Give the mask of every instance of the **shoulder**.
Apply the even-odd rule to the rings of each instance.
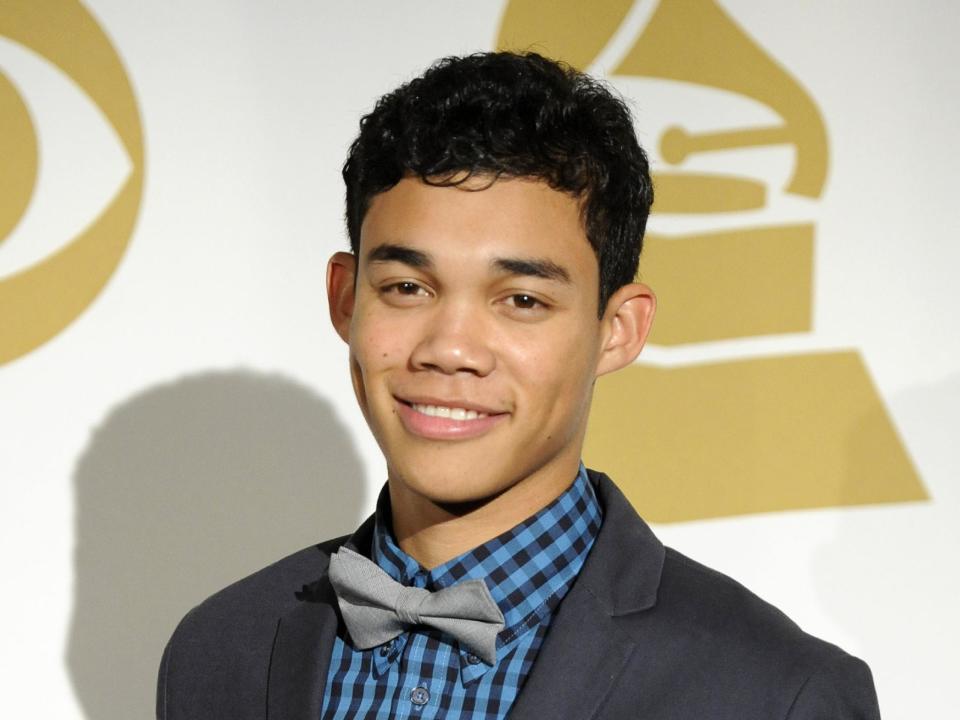
[[[687,647],[685,655],[686,671],[694,676],[708,670],[719,679],[726,696],[748,698],[752,705],[769,711],[769,716],[794,719],[823,717],[873,719],[880,718],[873,681],[866,664],[835,645],[808,634],[782,612],[731,578],[667,548],[657,607],[675,628],[681,628]]]
[[[735,660],[761,669],[772,662],[782,668],[802,665],[841,654],[842,650],[804,632],[782,612],[728,576],[663,545],[612,481],[603,474],[590,471],[604,510],[604,522],[585,571],[590,586],[596,594],[609,598],[606,602],[615,614],[638,610],[672,633],[678,645],[685,645],[687,649],[697,648],[697,654],[715,657],[722,652],[728,667]]]
[[[838,647],[805,632],[784,613],[726,575],[705,566],[667,547],[655,612],[672,630],[681,675],[691,681],[691,699],[720,692],[725,696],[744,699],[744,707],[763,708],[764,716],[790,718],[879,718],[872,678],[867,665]]]
[[[591,473],[605,512],[604,524],[582,576],[590,593],[601,600],[601,606],[618,617],[618,628],[632,636],[636,648],[632,676],[650,679],[643,696],[634,696],[644,683],[634,682],[634,694],[625,689],[621,694],[622,709],[642,705],[668,686],[673,718],[708,716],[716,720],[755,718],[854,718],[872,720],[879,717],[872,679],[866,665],[837,646],[808,634],[785,614],[731,578],[663,545],[609,478],[599,473]]]
[[[157,714],[158,718],[177,717],[203,717],[204,708],[209,708],[213,717],[222,710],[226,696],[238,707],[259,707],[264,693],[270,656],[279,619],[299,603],[298,596],[325,574],[330,556],[349,536],[314,545],[296,552],[222,589],[189,611],[179,623],[165,649],[159,671],[157,695]],[[172,709],[171,705],[191,707],[191,714],[185,715]]]
[[[709,646],[722,646],[726,652],[735,652],[741,647],[752,657],[765,657],[783,653],[796,657],[831,655],[839,649],[806,633],[781,611],[755,594],[733,579],[668,547],[666,551],[657,602],[657,609],[683,625],[700,643]]]
[[[241,579],[212,595],[190,611],[180,623],[173,637],[190,633],[203,634],[213,631],[236,630],[238,626],[255,625],[264,617],[274,618],[291,608],[297,603],[297,594],[325,573],[329,562],[329,556],[350,536],[345,536],[314,545],[294,553]]]

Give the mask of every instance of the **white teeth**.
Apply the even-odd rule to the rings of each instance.
[[[420,413],[430,416],[436,417],[449,418],[456,420],[474,420],[487,417],[487,413],[482,413],[464,408],[416,404],[412,404],[413,409]]]

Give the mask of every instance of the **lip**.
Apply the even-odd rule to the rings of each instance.
[[[406,430],[412,434],[426,439],[439,440],[464,440],[482,436],[508,417],[509,413],[499,411],[474,403],[459,400],[441,399],[423,396],[413,398],[395,398],[399,418]],[[459,420],[451,418],[428,416],[412,408],[412,404],[462,408],[485,414],[486,417],[469,420]]]
[[[402,404],[411,405],[429,405],[463,409],[470,410],[488,415],[495,415],[506,414],[503,410],[498,409],[466,400],[455,398],[442,398],[435,396],[420,395],[412,396],[403,395],[405,396],[394,395],[394,399]]]

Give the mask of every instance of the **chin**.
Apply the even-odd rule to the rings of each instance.
[[[443,478],[419,477],[415,482],[407,485],[414,491],[438,505],[450,505],[467,504],[480,505],[500,495],[511,486],[508,482],[485,482],[481,479],[471,478],[470,482],[464,482],[462,477],[449,482],[448,475]]]
[[[481,476],[476,472],[477,462],[452,467],[447,463],[441,470],[435,461],[433,469],[428,462],[416,468],[407,468],[391,476],[412,492],[439,506],[453,506],[464,505],[479,506],[499,496],[515,484],[510,479],[488,472]]]

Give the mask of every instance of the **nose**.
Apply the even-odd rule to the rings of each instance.
[[[481,377],[490,374],[496,366],[496,355],[491,344],[492,335],[483,312],[464,302],[458,303],[440,303],[425,321],[420,340],[414,348],[411,359],[414,369],[436,371],[444,374],[469,373]]]

